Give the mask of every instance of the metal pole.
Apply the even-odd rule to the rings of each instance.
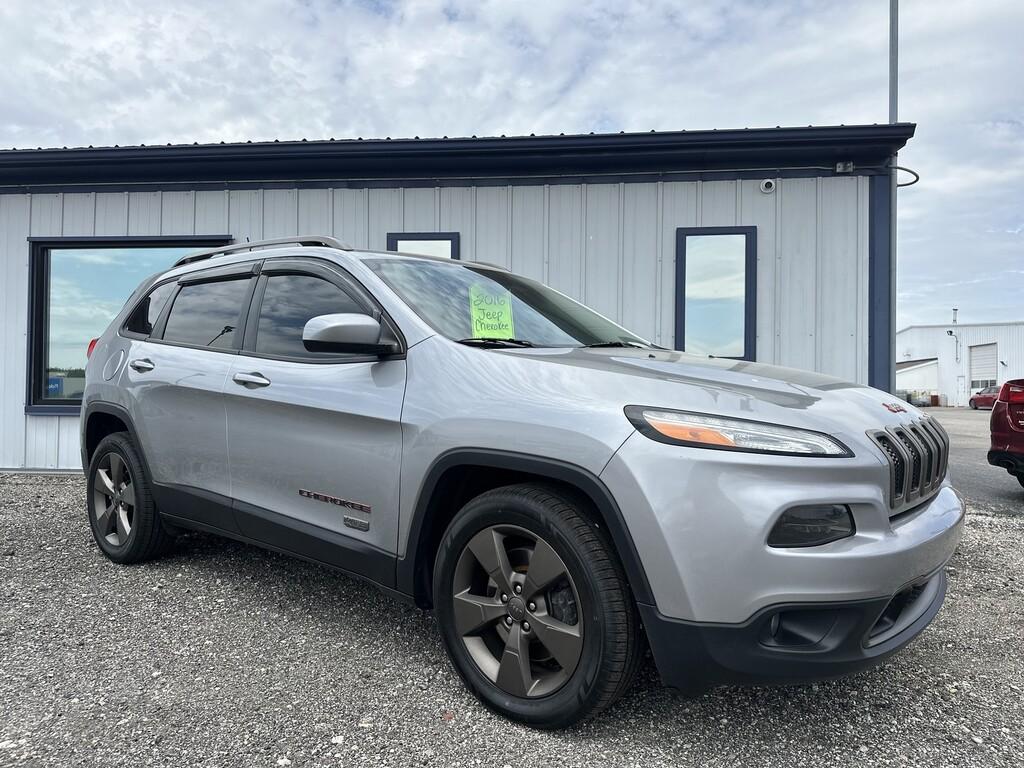
[[[892,125],[898,121],[898,0],[890,0],[889,41],[889,121]]]
[[[890,368],[889,392],[895,392],[895,354],[897,251],[897,156],[895,152],[891,159],[890,180],[890,285],[889,348],[892,352],[893,358]],[[892,125],[898,121],[898,17],[899,13],[898,0],[890,0],[889,39],[889,121]]]

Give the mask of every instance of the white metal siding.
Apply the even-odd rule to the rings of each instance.
[[[896,371],[896,391],[933,393],[937,394],[938,378],[938,362],[934,361],[929,363],[913,366],[901,371]]]
[[[992,345],[996,347],[994,377],[998,385],[1010,379],[1024,378],[1024,322],[996,324],[968,324],[933,326],[912,326],[896,333],[896,361],[934,357],[938,358],[938,393],[951,405],[966,406],[970,391],[971,369],[971,351],[974,347]],[[958,377],[963,377],[965,383],[962,392],[958,387]],[[959,360],[957,356],[957,339],[959,339]],[[953,331],[956,337],[950,336],[947,331]]]
[[[69,468],[77,467],[77,418],[24,415],[29,235],[152,235],[229,233],[238,240],[327,232],[362,248],[385,249],[388,231],[460,231],[462,259],[494,262],[548,283],[667,347],[674,344],[676,228],[700,226],[757,226],[757,360],[812,369],[864,383],[867,379],[868,179],[857,176],[809,179],[778,179],[775,193],[763,194],[756,180],[415,188],[266,189],[0,195],[0,320],[0,467]]]

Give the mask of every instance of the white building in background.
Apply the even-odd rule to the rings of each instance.
[[[1013,322],[984,324],[954,324],[910,326],[897,332],[895,348],[896,361],[896,390],[919,394],[938,395],[941,404],[966,406],[971,395],[985,387],[1001,384],[1009,379],[1024,378],[1024,321]]]
[[[912,124],[479,138],[385,139],[0,150],[0,468],[80,468],[79,417],[87,345],[104,329],[139,282],[194,249],[261,239],[330,234],[363,249],[404,250],[498,264],[547,283],[665,347],[706,354],[808,369],[890,390],[893,377],[893,259],[890,244],[892,201],[889,162],[915,132]]]

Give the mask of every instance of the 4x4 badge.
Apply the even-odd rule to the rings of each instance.
[[[889,403],[884,403],[883,406],[892,413],[896,413],[907,412],[907,409],[897,402],[893,402]]]

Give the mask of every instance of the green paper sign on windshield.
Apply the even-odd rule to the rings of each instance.
[[[473,284],[469,290],[471,337],[506,339],[515,339],[510,292],[504,290],[492,291],[484,286]]]

